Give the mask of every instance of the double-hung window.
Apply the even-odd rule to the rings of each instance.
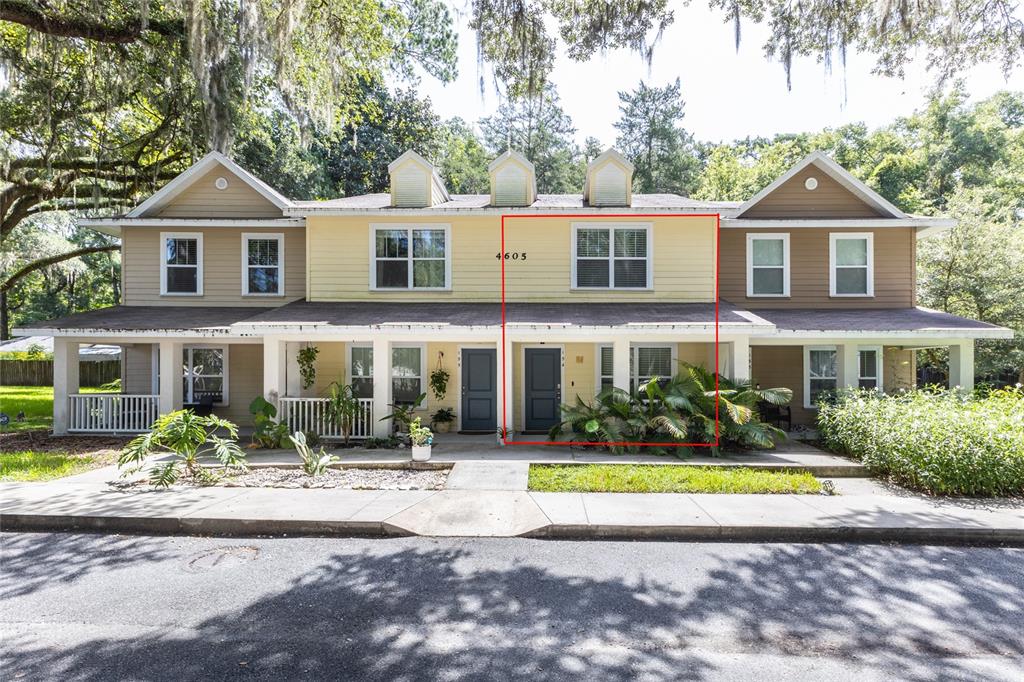
[[[184,404],[198,404],[205,398],[212,398],[215,404],[227,404],[227,380],[228,354],[227,347],[213,347],[197,346],[184,348],[182,358],[183,400]]]
[[[834,297],[858,297],[873,296],[873,235],[869,233],[830,233],[830,295]]]
[[[203,295],[203,238],[201,233],[160,233],[161,295]]]
[[[575,225],[572,245],[572,287],[579,289],[647,289],[652,285],[650,225],[638,225],[615,226],[595,225]]]
[[[805,407],[814,407],[821,396],[838,389],[838,351],[832,346],[809,347],[805,354]],[[882,390],[882,359],[883,355],[881,347],[859,347],[857,362],[858,369],[857,384],[859,388]]]
[[[242,235],[242,257],[243,261],[242,280],[242,295],[264,295],[269,296],[282,295],[284,291],[284,234],[247,233]]]
[[[785,297],[790,295],[790,259],[789,234],[747,233],[747,297]]]
[[[630,352],[630,390],[635,390],[637,386],[644,384],[655,376],[667,379],[673,377],[675,365],[674,348],[670,345],[664,346],[650,345],[632,346]],[[601,391],[613,385],[613,348],[609,346],[601,346],[599,361],[599,382]]]
[[[371,289],[378,290],[400,289],[431,290],[442,290],[450,288],[450,231],[447,226],[425,226],[380,225],[371,227]]]
[[[396,404],[412,404],[424,390],[425,349],[422,345],[406,346],[392,346],[392,363],[391,377],[392,401]],[[373,375],[374,371],[372,346],[352,346],[350,350],[350,375],[354,393],[359,398],[373,398]]]

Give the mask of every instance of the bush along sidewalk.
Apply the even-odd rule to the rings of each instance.
[[[824,443],[829,449],[859,458],[872,473],[909,487],[938,495],[976,496],[1024,496],[1024,391],[1018,386],[979,396],[964,394],[955,390],[919,390],[884,396],[870,390],[843,392],[819,406],[818,429]]]

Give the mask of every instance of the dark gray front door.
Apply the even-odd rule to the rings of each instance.
[[[461,358],[462,386],[461,429],[465,431],[485,431],[492,432],[496,430],[496,405],[497,389],[496,366],[496,349],[463,349]]]
[[[546,431],[560,421],[561,387],[561,350],[557,348],[526,348],[525,353],[525,430],[530,431]]]

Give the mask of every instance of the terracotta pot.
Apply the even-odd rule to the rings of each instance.
[[[451,431],[452,422],[435,422],[433,425],[433,431],[440,433],[447,433]]]

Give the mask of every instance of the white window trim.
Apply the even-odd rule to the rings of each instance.
[[[669,348],[671,353],[672,374],[669,378],[675,375],[678,364],[678,343],[663,343],[651,342],[630,344],[630,375],[630,381],[639,386],[637,348]],[[595,367],[595,393],[602,391],[602,379],[608,375],[603,375],[601,369],[601,355],[604,349],[614,350],[611,344],[597,344]]]
[[[804,346],[803,359],[803,398],[804,408],[814,410],[818,408],[810,401],[810,385],[811,379],[809,371],[810,365],[810,355],[811,351],[831,351],[837,353],[836,359],[835,376],[836,386],[838,389],[839,383],[838,351],[836,345],[812,345],[810,346]]]
[[[866,379],[873,379],[877,381],[876,391],[883,392],[883,368],[884,350],[882,346],[858,346],[858,385],[861,380]],[[860,361],[859,354],[865,351],[876,351],[876,377],[864,377],[860,375]]]
[[[439,291],[450,291],[452,287],[452,251],[451,228],[450,224],[418,223],[374,223],[369,225],[369,290],[374,292]],[[434,230],[443,229],[445,236],[445,287],[413,287],[413,240],[412,231],[419,229]],[[376,279],[376,234],[377,230],[406,230],[409,234],[409,248],[407,256],[408,267],[406,287],[378,287]]]
[[[873,233],[853,233],[844,232],[840,233],[829,233],[829,283],[830,297],[853,298],[868,298],[874,296],[874,260]],[[867,260],[866,287],[866,293],[860,294],[841,294],[836,292],[836,272],[837,268],[836,261],[837,253],[836,242],[845,239],[866,239]],[[846,267],[860,267],[858,266],[842,266]]]
[[[191,297],[203,296],[204,268],[204,255],[203,234],[196,232],[161,232],[159,244],[160,280],[160,296]],[[167,239],[195,239],[197,243],[197,292],[167,292],[167,268],[175,266],[168,266],[166,254],[166,243]]]
[[[747,298],[786,298],[790,296],[790,233],[747,233],[746,246],[747,280]],[[754,267],[753,260],[753,242],[759,240],[783,240],[783,292],[779,294],[758,294],[754,292],[753,283],[753,271]],[[763,268],[778,266],[757,266]]]
[[[284,296],[285,282],[285,235],[281,233],[242,233],[241,254],[242,275],[241,292],[243,296],[264,297],[279,297]],[[249,292],[249,279],[248,244],[250,240],[276,240],[278,244],[278,291],[274,293]],[[270,266],[252,266],[256,267],[272,267]]]
[[[224,368],[223,379],[222,401],[213,403],[216,406],[227,406],[230,404],[229,393],[230,382],[229,373],[230,364],[229,351],[229,345],[205,344],[187,344],[182,347],[183,352],[195,349],[217,349],[222,351]],[[187,392],[183,388],[182,395],[182,404],[189,404]]]
[[[428,394],[418,409],[427,411],[429,400],[428,380],[429,374],[427,363],[427,343],[392,343],[390,347],[392,352],[396,349],[409,348],[417,348],[420,352],[420,371],[421,393]],[[356,348],[363,348],[372,349],[372,345],[364,343],[348,343],[347,348],[347,365],[345,371],[350,385],[355,377],[352,373],[352,350]],[[390,362],[391,370],[391,380],[395,380],[393,354]],[[372,367],[369,378],[373,379],[376,371],[376,367]],[[394,400],[392,383],[392,402]]]
[[[612,223],[599,222],[595,223],[572,223],[570,251],[571,255],[571,271],[570,290],[575,291],[649,291],[654,289],[654,280],[653,258],[654,248],[652,223]],[[614,240],[613,235],[615,229],[645,229],[647,250],[646,261],[646,287],[620,287],[612,286],[614,279]],[[577,286],[577,232],[582,229],[602,229],[612,232],[609,236],[609,255],[607,259],[609,264],[609,287],[589,287]]]

